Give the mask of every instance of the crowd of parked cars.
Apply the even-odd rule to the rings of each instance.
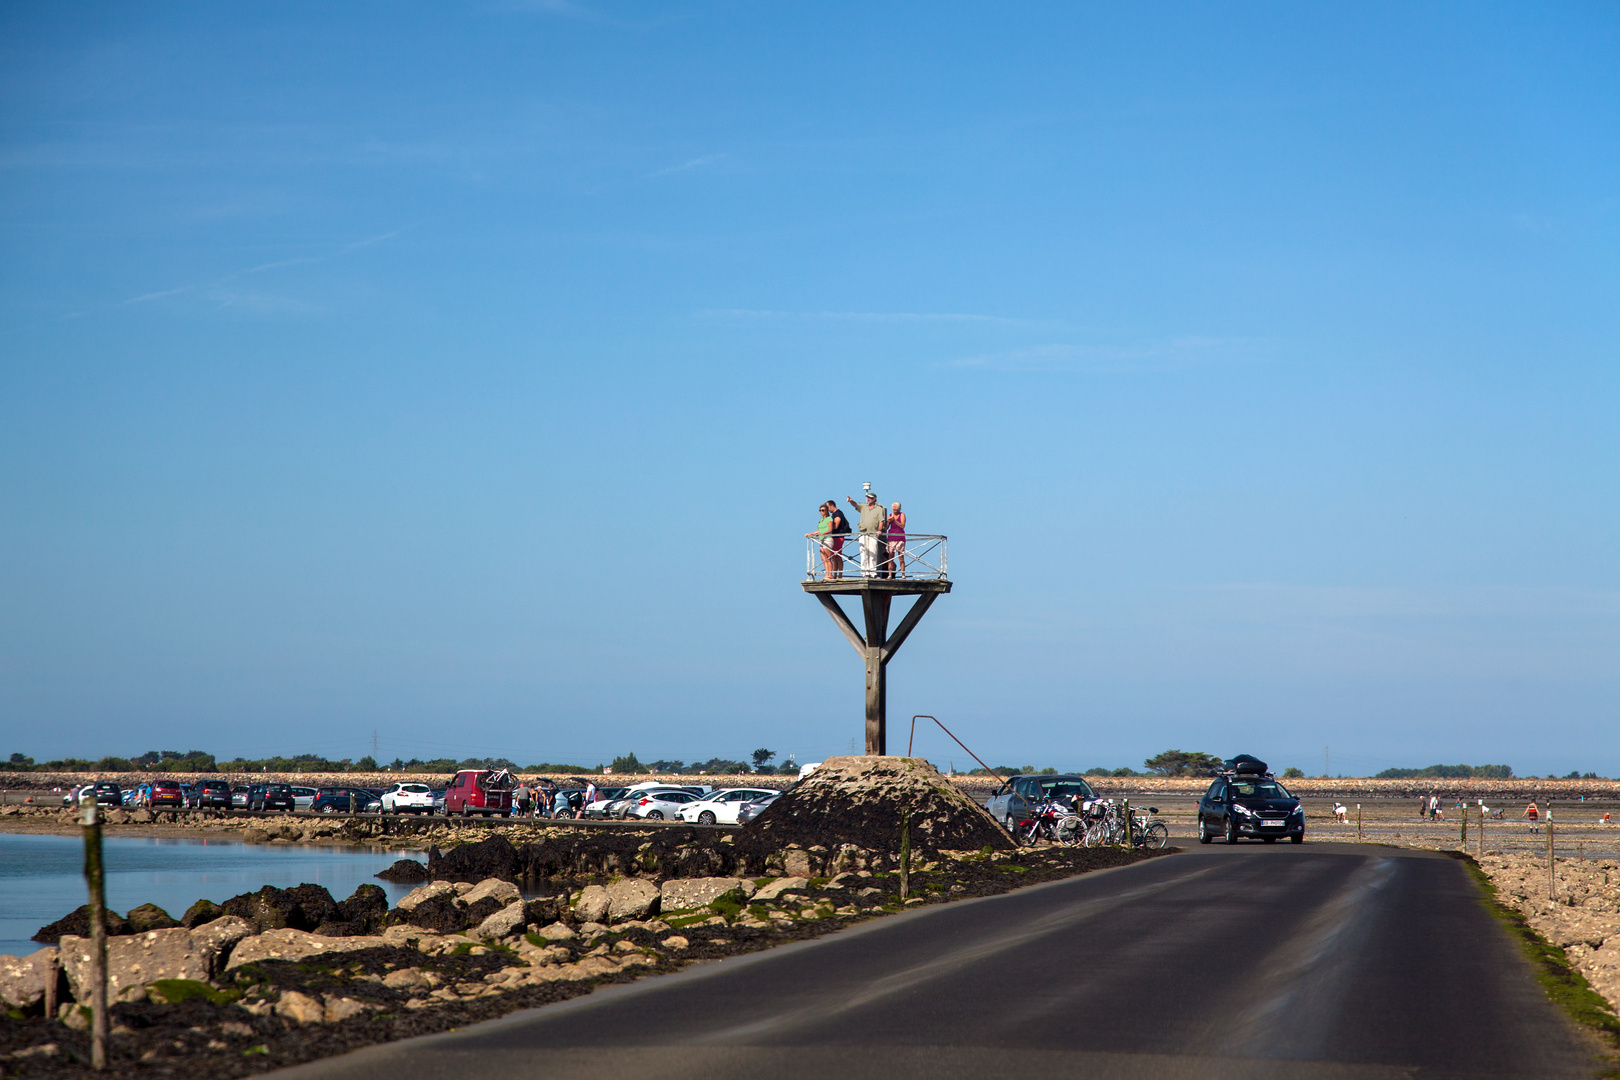
[[[782,793],[770,788],[731,788],[717,790],[707,785],[675,785],[650,781],[627,786],[558,786],[553,781],[523,782],[497,770],[465,770],[440,787],[408,780],[383,789],[340,784],[316,787],[282,783],[236,784],[218,778],[188,782],[166,779],[148,781],[126,790],[107,780],[72,789],[62,797],[66,807],[94,797],[99,805],[159,809],[223,809],[344,813],[374,813],[568,819],[678,821],[706,825],[747,823]]]

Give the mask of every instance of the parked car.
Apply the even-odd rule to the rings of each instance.
[[[763,810],[769,806],[781,796],[782,792],[772,792],[767,795],[744,804],[738,808],[737,817],[737,824],[746,824],[756,818]]]
[[[282,810],[291,812],[296,805],[293,787],[283,784],[268,784],[255,787],[255,808],[264,811]]]
[[[744,804],[777,793],[770,789],[748,788],[736,788],[717,791],[686,804],[679,809],[676,816],[683,821],[710,825],[718,823],[735,824],[737,820],[739,810]]]
[[[458,772],[446,789],[445,810],[447,816],[457,814],[469,817],[476,813],[485,816],[505,816],[511,812],[515,783],[508,772],[491,770],[463,770]]]
[[[432,808],[429,814],[441,815],[445,814],[445,800],[446,788],[432,788]]]
[[[326,813],[347,812],[380,813],[382,809],[381,801],[365,789],[345,786],[320,787],[311,807],[312,811]]]
[[[630,789],[625,787],[597,788],[597,798],[593,801],[584,805],[580,816],[589,819],[599,819],[608,817],[608,806],[622,799],[628,794]]]
[[[1223,835],[1228,844],[1235,844],[1242,838],[1257,838],[1271,844],[1285,835],[1293,843],[1303,843],[1305,831],[1304,810],[1299,801],[1256,759],[1234,759],[1236,767],[1221,774],[1210,786],[1200,800],[1198,808],[1198,833],[1200,842],[1207,844],[1217,835]]]
[[[62,797],[62,805],[66,807],[77,806],[83,799],[88,799],[95,788],[95,784],[85,784],[70,788]]]
[[[632,797],[624,813],[626,818],[637,818],[651,820],[662,820],[676,817],[680,808],[697,800],[698,796],[683,789],[644,791]]]
[[[583,804],[584,788],[564,788],[554,792],[550,816],[555,819],[572,818],[577,815]]]
[[[145,807],[150,805],[150,794],[151,786],[150,782],[142,782],[124,796],[126,805]]]
[[[317,794],[317,789],[313,787],[297,785],[290,785],[293,794],[295,803],[294,810],[306,812],[311,810],[315,798]]]
[[[1075,775],[1021,774],[1008,778],[989,801],[985,809],[1010,832],[1019,822],[1027,820],[1032,808],[1045,800],[1066,797],[1079,799],[1083,802],[1095,799],[1095,792],[1083,778]]]
[[[382,792],[379,799],[384,812],[395,813],[431,814],[434,809],[434,792],[428,785],[412,782],[399,782]]]
[[[233,809],[247,809],[249,805],[249,796],[252,790],[249,785],[239,784],[231,786],[231,801]]]
[[[192,787],[191,807],[202,809],[232,809],[232,793],[230,784],[226,781],[210,779],[195,783]]]
[[[628,816],[628,810],[642,796],[648,792],[686,791],[700,798],[714,789],[706,785],[678,785],[652,781],[645,781],[623,789],[623,794],[605,806],[603,817],[622,820]]]
[[[186,794],[184,788],[179,782],[171,780],[156,780],[152,782],[149,797],[149,805],[154,808],[161,806],[170,806],[182,809],[186,804]]]

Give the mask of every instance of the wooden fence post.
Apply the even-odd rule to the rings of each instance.
[[[1555,854],[1554,837],[1554,825],[1552,817],[1550,804],[1546,822],[1547,846],[1547,858],[1549,890],[1549,900],[1556,900]]]
[[[1363,823],[1362,804],[1357,803],[1357,835],[1358,843],[1363,841]]]
[[[905,811],[902,815],[902,828],[900,840],[900,899],[903,906],[908,897],[909,887],[909,875],[911,858],[910,811]]]
[[[1461,821],[1460,844],[1461,848],[1465,850],[1468,837],[1468,813],[1469,809],[1465,802],[1461,807]]]
[[[1480,820],[1476,843],[1476,850],[1478,859],[1483,857],[1483,847],[1485,839],[1485,821],[1487,816],[1485,808],[1481,804],[1480,811]]]
[[[91,944],[91,1067],[98,1071],[106,1068],[106,1044],[108,1033],[106,978],[107,973],[104,869],[102,857],[102,833],[96,800],[93,795],[82,807],[82,821],[85,844],[85,860],[84,869],[89,891],[89,913]]]

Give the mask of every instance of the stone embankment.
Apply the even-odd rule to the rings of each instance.
[[[144,1066],[205,1068],[210,1076],[229,1077],[463,1024],[587,992],[593,987],[828,932],[862,919],[1148,858],[1117,849],[1048,849],[1017,852],[939,852],[913,866],[904,900],[895,870],[850,869],[830,876],[612,877],[538,898],[526,898],[512,881],[493,876],[476,882],[433,879],[410,892],[392,911],[377,907],[375,885],[339,902],[312,884],[285,891],[270,887],[216,905],[199,902],[178,921],[146,904],[142,931],[127,917],[113,919],[108,951],[112,1071]],[[5,1076],[85,1076],[89,939],[67,932],[78,912],[41,931],[61,933],[58,944],[22,958],[0,958],[0,996],[13,1019],[0,1022],[0,1068]],[[886,853],[868,853],[867,862],[882,865]],[[43,1014],[48,995],[57,1002],[51,1017]]]
[[[1545,856],[1487,853],[1477,861],[1496,889],[1499,901],[1523,914],[1531,927],[1553,944],[1563,948],[1571,963],[1616,1011],[1620,1011],[1620,860],[1556,859],[1552,886]]]
[[[200,900],[177,919],[150,904],[108,919],[113,1072],[145,1065],[230,1077],[455,1026],[587,992],[594,986],[829,932],[866,918],[1132,862],[1152,855],[1115,849],[1011,849],[1004,835],[984,832],[988,817],[924,763],[852,758],[779,802],[742,830],[539,828],[449,830],[429,849],[427,865],[405,859],[381,875],[396,881],[425,880],[390,910],[380,887],[365,885],[341,902],[316,885],[263,889],[216,904]],[[0,997],[12,1018],[0,1023],[0,1072],[5,1076],[84,1076],[89,919],[80,908],[35,935],[48,947],[24,958],[0,958]],[[376,827],[376,818],[286,822],[286,830],[349,830]],[[899,853],[903,821],[909,822],[914,858],[903,867]]]

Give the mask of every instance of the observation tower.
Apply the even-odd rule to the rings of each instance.
[[[886,755],[886,694],[887,666],[936,599],[952,589],[947,575],[946,536],[907,534],[903,552],[891,555],[881,541],[876,558],[864,560],[858,534],[844,535],[841,551],[834,552],[831,543],[841,538],[822,535],[808,540],[803,588],[823,605],[865,664],[865,755]],[[891,635],[888,629],[893,599],[907,596],[916,598]],[[864,634],[854,623],[836,598],[842,596],[858,597],[864,622]]]

